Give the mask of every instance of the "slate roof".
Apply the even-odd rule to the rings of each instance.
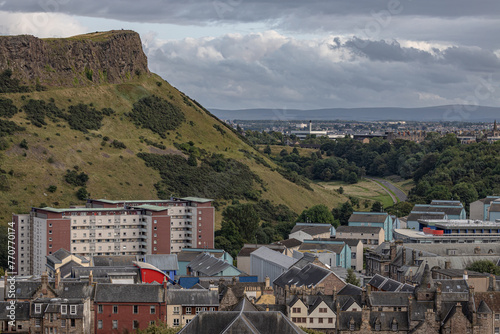
[[[452,200],[432,200],[430,204],[433,205],[441,205],[452,206],[456,206],[463,207],[463,205],[460,201]]]
[[[386,281],[387,277],[382,276],[378,274],[377,274],[375,275],[370,280],[369,282],[368,280],[368,284],[372,285],[374,287],[379,289],[385,281]]]
[[[152,254],[150,255],[145,255],[144,258],[144,262],[148,263],[154,266],[162,271],[165,271],[178,270],[179,268],[176,254]]]
[[[300,269],[293,267],[289,270],[278,277],[273,283],[283,288],[287,285],[291,286],[295,285],[299,287],[302,286],[309,286],[307,287],[315,286],[319,283],[325,278],[330,275],[336,275],[331,271],[311,263]]]
[[[34,294],[38,288],[38,287],[42,285],[40,281],[25,281],[17,280],[15,284],[16,290],[16,299],[31,299]]]
[[[496,291],[494,292],[474,292],[474,301],[475,305],[479,305],[484,301],[492,311],[493,312],[497,314],[500,313],[500,291]]]
[[[297,259],[295,259],[277,252],[273,251],[266,247],[260,247],[260,248],[251,253],[251,257],[254,256],[275,264],[284,268],[290,268],[293,264],[297,262]]]
[[[218,291],[211,291],[204,289],[183,289],[181,290],[167,290],[166,297],[166,301],[167,305],[184,305],[189,306],[193,305],[200,306],[219,306],[219,295]]]
[[[384,223],[388,216],[387,212],[382,214],[376,213],[358,213],[354,212],[349,218],[349,222],[357,222],[378,223]]]
[[[288,239],[276,242],[273,244],[283,245],[287,248],[293,248],[301,245],[303,243],[299,240],[294,238],[289,238],[291,239]]]
[[[350,324],[352,320],[354,324],[354,331],[359,331],[361,326],[362,316],[362,312],[360,311],[352,311],[350,312],[341,312],[337,316],[339,323],[338,330],[349,331],[350,329]]]
[[[372,306],[396,307],[403,307],[408,305],[408,300],[409,292],[400,292],[372,291],[368,297],[369,301]]]
[[[200,273],[206,276],[213,276],[221,272],[229,267],[233,266],[221,259],[215,257],[207,253],[201,253],[194,259],[188,263],[187,268],[190,268],[190,271],[194,273]]]
[[[178,334],[204,333],[217,334],[227,333],[250,334],[256,333],[263,334],[306,334],[280,312],[244,312],[232,311],[230,312],[205,312],[201,313],[182,329]]]
[[[97,267],[110,266],[108,267],[115,266],[131,266],[133,262],[134,261],[138,261],[137,256],[133,255],[121,255],[119,256],[95,256],[92,258],[92,262],[93,266]]]
[[[283,253],[285,250],[285,246],[276,244],[268,245],[256,245],[258,244],[250,246],[251,245],[245,246],[240,250],[240,251],[237,256],[240,257],[249,257],[251,253],[262,247],[265,247],[279,253]]]
[[[357,247],[358,245],[361,241],[358,239],[340,238],[336,238],[338,237],[330,239],[333,241],[338,241],[343,242],[349,246],[350,247]]]
[[[423,212],[439,212],[439,213],[443,212],[449,216],[452,215],[460,215],[464,209],[462,207],[456,206],[426,205],[424,205],[416,204],[413,209],[412,211]]]
[[[373,331],[377,322],[379,322],[381,326],[380,330],[383,331],[388,331],[386,332],[392,331],[392,326],[394,322],[397,322],[398,331],[408,331],[410,328],[410,324],[408,320],[408,316],[407,312],[399,311],[394,312],[370,312],[370,317],[369,322]]]
[[[232,311],[241,311],[245,312],[250,311],[258,311],[254,304],[251,303],[246,295],[244,295],[244,296],[236,306],[234,307]]]
[[[140,268],[133,266],[125,266],[121,267],[72,267],[72,278],[88,277],[91,270],[92,271],[94,279],[105,278],[118,275],[131,276],[135,277],[136,281],[140,276]]]
[[[30,320],[30,302],[28,301],[24,302],[18,301],[15,304],[15,317],[16,321]],[[10,313],[10,310],[6,307],[11,307],[11,303],[9,302],[0,302],[0,321],[10,321],[11,319],[7,317]]]
[[[48,256],[48,258],[52,258],[52,257],[60,261],[58,262],[53,261],[55,262],[53,263],[61,263],[62,260],[69,256],[71,256],[71,253],[65,249],[61,248],[52,254]]]
[[[360,233],[379,234],[382,229],[381,227],[365,226],[339,226],[336,230],[337,233]]]
[[[349,295],[347,296],[361,295],[362,293],[362,288],[356,286],[349,283],[336,293],[338,294],[336,295]]]
[[[408,216],[407,221],[417,221],[420,219],[446,219],[447,215],[443,212],[425,212],[417,211],[413,212],[413,210]]]
[[[84,282],[72,281],[68,282],[62,281],[58,288],[54,290],[58,297],[61,298],[71,299],[72,298],[79,298],[83,299],[88,298],[92,298],[94,291],[94,285],[89,285],[88,282]]]
[[[125,303],[140,302],[146,303],[149,302],[159,303],[164,301],[164,290],[163,285],[157,284],[97,284],[95,291],[95,302],[99,303],[112,302],[120,303],[121,302]]]
[[[325,226],[313,226],[299,225],[295,225],[290,234],[292,234],[296,232],[301,231],[308,234],[312,236],[314,236],[326,233],[330,233],[332,226],[333,225],[327,224],[322,224]]]
[[[478,313],[492,313],[491,309],[488,307],[487,303],[483,300],[482,300],[479,305],[478,309],[477,310]]]
[[[178,262],[190,262],[196,258],[199,255],[203,253],[208,253],[217,258],[222,258],[224,254],[223,250],[222,252],[218,251],[211,251],[210,249],[206,249],[208,250],[198,251],[182,250],[181,252],[177,254],[177,258]]]
[[[298,267],[296,268],[301,269],[303,268],[307,265],[314,262],[315,261],[317,257],[315,254],[307,252],[301,254],[303,254],[303,255],[298,261],[293,264],[293,267]]]
[[[337,254],[341,253],[345,246],[345,244],[343,243],[336,244],[326,243],[318,243],[314,242],[316,243],[304,243],[299,247],[299,251],[304,250],[328,250]]]
[[[489,212],[500,212],[500,203],[495,201],[496,202],[492,202],[489,209]]]

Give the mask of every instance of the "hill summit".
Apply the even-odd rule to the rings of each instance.
[[[0,36],[0,71],[10,69],[13,73],[13,77],[26,85],[77,87],[107,83],[117,84],[132,80],[141,74],[148,73],[147,58],[143,51],[139,34],[129,30],[115,30],[106,32],[98,32],[75,36],[68,38],[53,38],[41,39],[30,35],[10,36]]]

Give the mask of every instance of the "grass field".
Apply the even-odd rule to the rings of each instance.
[[[384,207],[392,206],[393,204],[392,198],[376,183],[362,178],[357,184],[348,184],[340,181],[322,182],[318,182],[317,185],[321,186],[328,190],[337,191],[341,186],[344,190],[344,195],[356,197],[360,199],[360,207],[354,209],[362,211],[369,211],[372,204],[376,201],[380,201]],[[367,207],[364,206],[368,203]]]

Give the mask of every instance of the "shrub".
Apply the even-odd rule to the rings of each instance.
[[[15,122],[3,120],[0,119],[0,137],[1,137],[14,134],[16,132],[24,131],[25,129],[24,127],[18,126]]]
[[[83,187],[85,186],[89,178],[88,175],[83,172],[82,172],[78,174],[77,171],[73,170],[67,170],[67,171],[64,177],[65,181],[70,184],[74,186],[78,186]]]
[[[185,116],[179,107],[163,99],[153,95],[148,97],[143,98],[134,104],[133,109],[129,116],[137,126],[149,129],[165,138],[165,131],[177,129],[185,119]]]
[[[28,120],[35,126],[40,127],[47,124],[45,121],[46,116],[53,121],[57,121],[57,118],[64,118],[62,111],[53,103],[47,103],[42,100],[36,100],[30,99],[22,108],[25,112]]]
[[[22,139],[22,140],[19,145],[22,148],[27,150],[28,148],[29,150],[28,144],[26,140],[27,139]]]
[[[0,73],[0,93],[10,93],[25,92],[29,92],[30,88],[27,86],[20,85],[20,81],[18,79],[12,78],[12,70],[8,69],[7,69]]]
[[[18,111],[18,109],[12,102],[12,101],[13,100],[0,98],[0,117],[4,117],[9,118],[13,117]]]
[[[120,149],[126,149],[126,145],[122,142],[117,140],[113,140],[113,142],[111,144],[112,147]]]
[[[47,191],[53,193],[57,190],[57,186],[53,185],[50,185],[47,189]]]
[[[77,198],[80,200],[85,200],[89,197],[89,193],[87,191],[85,187],[82,187],[81,189],[80,187],[76,193]]]
[[[86,133],[90,130],[97,130],[102,126],[101,122],[103,118],[102,113],[94,108],[84,104],[77,104],[79,105],[69,107],[68,110],[67,120],[71,128]]]

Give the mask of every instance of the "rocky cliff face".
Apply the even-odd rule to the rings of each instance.
[[[118,31],[100,32],[60,39],[40,39],[29,35],[13,36],[0,36],[0,71],[11,69],[16,77],[24,84],[33,85],[38,83],[45,86],[58,86],[75,87],[106,83],[119,83],[127,81],[141,74],[149,73],[146,56],[143,51],[139,35],[132,31],[122,30]]]

